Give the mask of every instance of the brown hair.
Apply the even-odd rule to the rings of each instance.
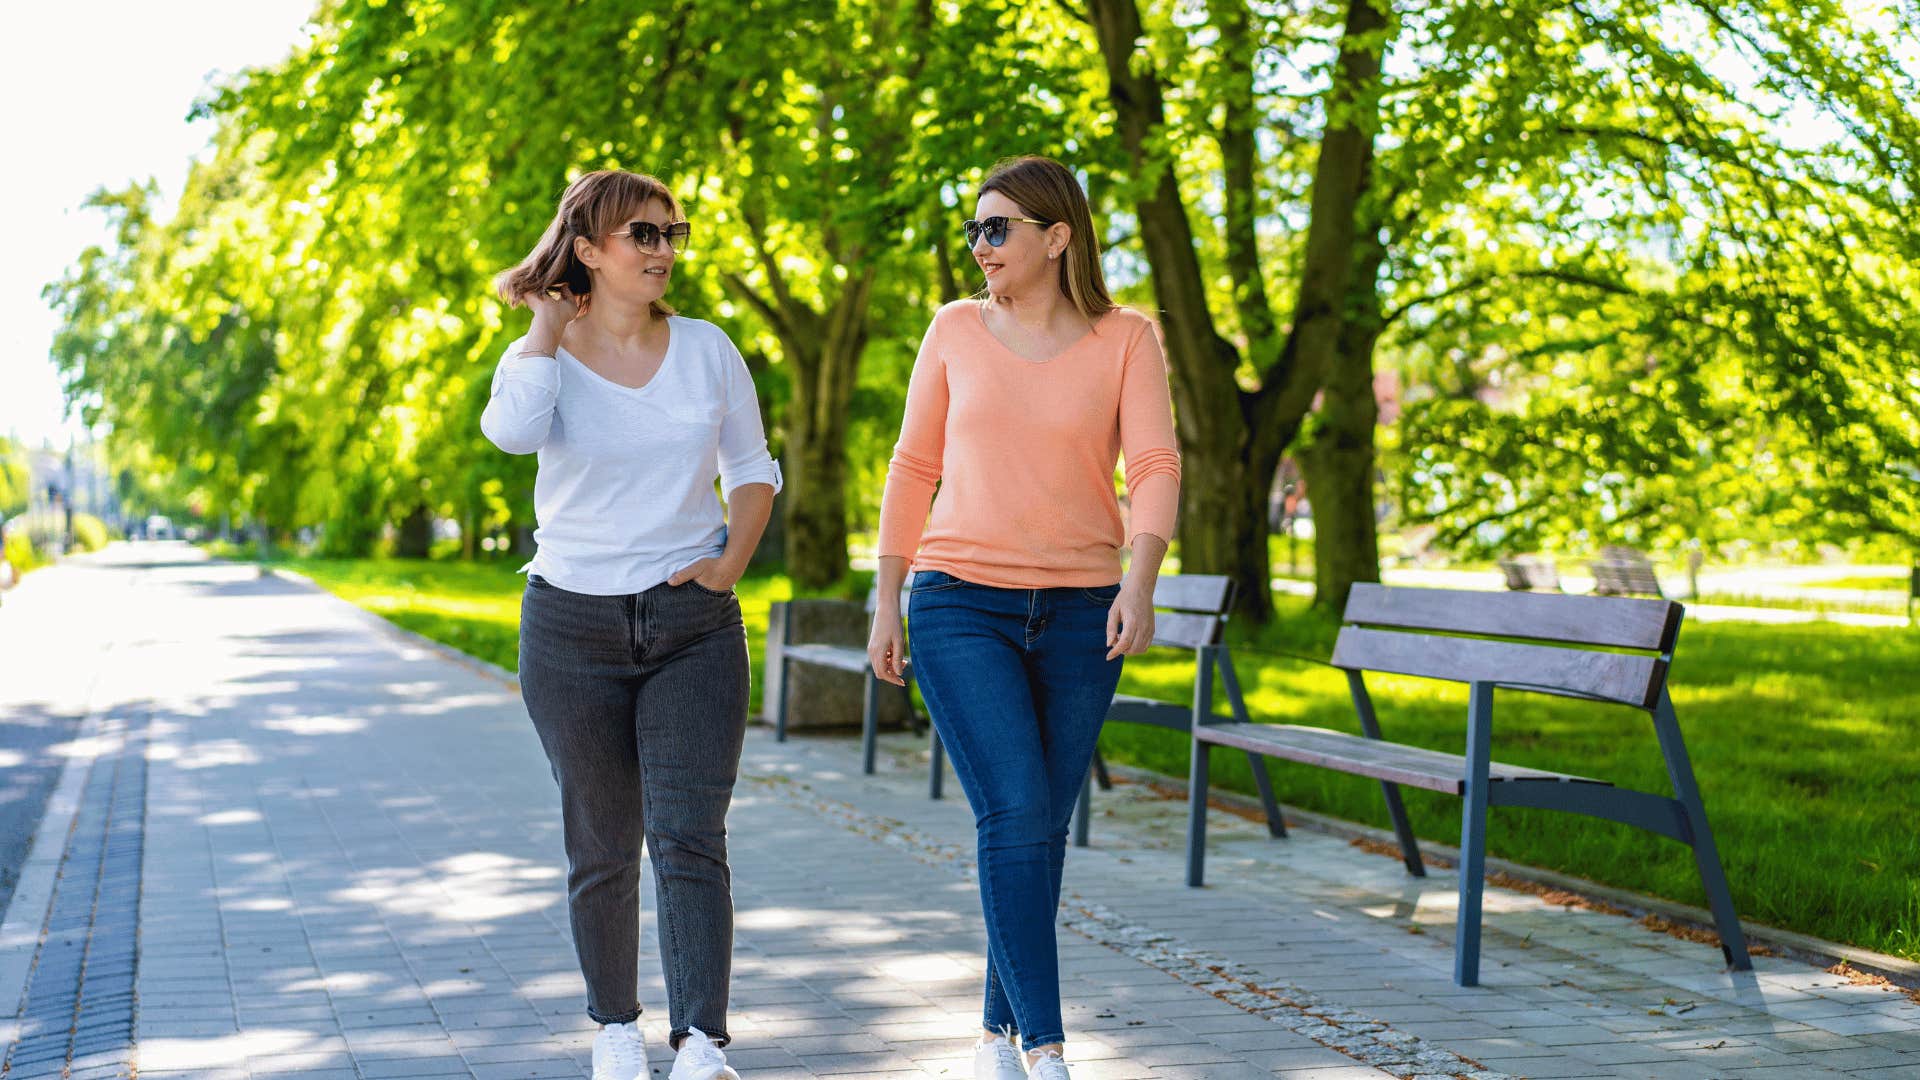
[[[979,188],[979,195],[996,190],[1020,206],[1024,213],[1052,223],[1067,223],[1072,235],[1060,261],[1058,284],[1063,295],[1090,321],[1117,307],[1108,292],[1101,265],[1099,248],[1086,195],[1074,175],[1063,164],[1045,157],[1029,155],[1002,160],[995,164]]]
[[[527,296],[566,283],[577,296],[589,295],[591,284],[588,268],[574,256],[574,238],[583,236],[591,242],[627,224],[630,216],[651,200],[663,203],[674,221],[682,218],[682,209],[666,184],[654,176],[618,170],[588,172],[573,180],[562,194],[556,214],[531,253],[517,265],[497,275],[493,284],[500,297],[511,305],[523,304]],[[656,318],[674,315],[674,310],[659,299],[649,305]]]

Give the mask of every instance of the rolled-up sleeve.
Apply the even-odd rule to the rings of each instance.
[[[727,357],[727,411],[721,422],[719,438],[719,464],[722,491],[729,500],[733,491],[747,484],[762,483],[771,485],[777,495],[784,485],[779,463],[769,455],[758,399],[749,369],[735,346],[729,340],[725,350]]]
[[[1172,410],[1167,364],[1157,334],[1149,325],[1137,335],[1128,350],[1123,369],[1119,416],[1120,438],[1125,465],[1125,480],[1131,506],[1131,534],[1148,533],[1170,543],[1174,534],[1181,482],[1181,460]]]
[[[522,355],[523,341],[515,341],[506,351],[495,370],[489,399],[481,419],[481,431],[493,444],[506,453],[520,455],[534,453],[544,446],[549,436],[559,387],[558,361],[554,356]]]

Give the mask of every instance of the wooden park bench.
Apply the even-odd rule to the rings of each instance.
[[[1250,722],[1226,648],[1203,646],[1196,700],[1211,700],[1211,670],[1218,669],[1235,719],[1224,723],[1207,713],[1193,729],[1188,840],[1188,884],[1203,882],[1210,748],[1220,746],[1379,779],[1408,873],[1424,877],[1424,866],[1398,792],[1402,785],[1455,794],[1463,799],[1454,980],[1464,987],[1478,984],[1487,811],[1494,806],[1550,808],[1632,825],[1691,846],[1729,966],[1750,971],[1751,963],[1667,688],[1668,669],[1684,609],[1672,601],[1386,587],[1354,585],[1330,664],[1346,673],[1362,735],[1304,726]],[[1502,764],[1491,759],[1494,690],[1538,692],[1648,711],[1674,794],[1670,797],[1616,787],[1605,780]],[[1451,754],[1385,741],[1363,676],[1371,671],[1470,684],[1464,754]]]
[[[1635,549],[1618,546],[1602,547],[1601,558],[1588,564],[1595,578],[1594,594],[1602,596],[1647,596],[1664,598],[1665,594],[1654,572],[1653,564],[1647,555]]]
[[[1196,692],[1185,704],[1117,693],[1106,717],[1106,723],[1131,723],[1163,728],[1187,735],[1203,712],[1211,709],[1211,696],[1198,691],[1211,650],[1219,647],[1234,594],[1233,579],[1218,575],[1163,575],[1157,579],[1154,595],[1156,609],[1154,647],[1192,651],[1195,659]],[[1088,777],[1083,783],[1075,813],[1072,833],[1074,845],[1086,847],[1089,840],[1092,788],[1096,782],[1105,791],[1111,786],[1103,761],[1096,751]],[[1275,837],[1287,835],[1263,759],[1251,753],[1247,756],[1265,808],[1269,830]],[[936,731],[932,736],[932,758],[929,789],[931,798],[943,797],[944,750]]]
[[[1537,591],[1562,592],[1563,588],[1553,560],[1537,555],[1521,555],[1498,559],[1498,565],[1504,576],[1506,587],[1513,591]]]

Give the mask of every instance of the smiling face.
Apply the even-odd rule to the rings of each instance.
[[[983,230],[972,247],[972,254],[985,275],[988,292],[997,300],[1034,295],[1035,291],[1058,288],[1057,256],[1065,244],[1066,225],[1058,224],[1044,227],[1027,222],[1009,220],[1004,241],[998,248],[990,245],[987,232]],[[1019,218],[1036,218],[1041,216],[1029,213],[1001,192],[992,189],[978,198],[974,218],[982,222],[992,217]]]
[[[649,222],[662,232],[675,220],[671,207],[656,199],[647,201],[619,218],[622,222],[590,243],[585,237],[574,240],[577,257],[593,271],[594,294],[639,306],[659,300],[666,291],[677,256],[662,234],[651,247],[641,248],[632,236],[634,222]]]

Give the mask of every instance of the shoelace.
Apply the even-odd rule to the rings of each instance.
[[[1067,1065],[1059,1054],[1049,1050],[1034,1063],[1028,1073],[1030,1080],[1071,1080]]]
[[[1005,1038],[990,1044],[994,1050],[997,1065],[1008,1066],[1024,1072],[1024,1063],[1018,1050],[1009,1042]]]
[[[608,1041],[608,1050],[615,1063],[622,1066],[636,1065],[643,1066],[647,1063],[644,1042],[632,1025],[609,1025],[608,1028],[612,1033]]]
[[[679,1056],[694,1065],[703,1066],[725,1064],[723,1052],[697,1029],[692,1029],[689,1034],[682,1042]]]

